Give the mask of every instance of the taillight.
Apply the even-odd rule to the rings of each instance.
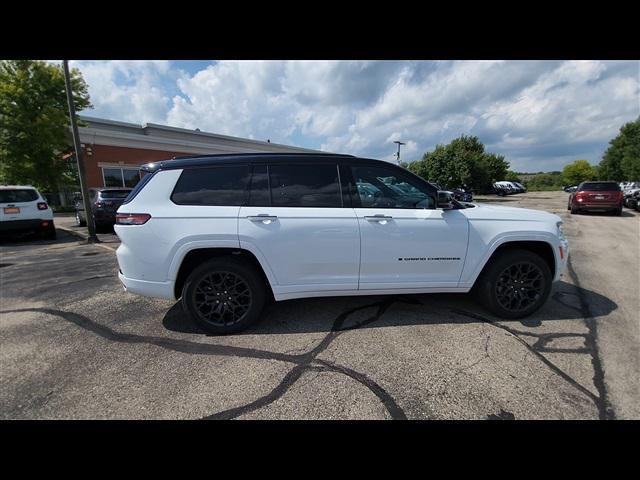
[[[121,213],[117,213],[116,216],[116,224],[121,225],[141,225],[147,222],[151,218],[151,214]]]
[[[47,203],[43,202],[38,202],[37,205],[38,210],[47,210],[48,208],[48,207]]]

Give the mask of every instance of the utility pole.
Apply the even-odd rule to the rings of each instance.
[[[396,155],[398,163],[398,166],[400,163],[400,146],[403,145],[407,144],[400,141],[394,141],[394,143],[398,144],[398,149]]]
[[[94,220],[91,210],[90,200],[89,198],[84,166],[82,159],[82,153],[79,135],[76,120],[75,108],[67,59],[63,61],[66,91],[69,109],[70,120],[72,128],[74,146],[78,167],[78,171],[81,190],[85,214],[89,235],[87,243],[100,243],[100,240],[97,238]]]

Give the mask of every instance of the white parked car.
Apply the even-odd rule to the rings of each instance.
[[[57,238],[53,218],[53,212],[37,189],[30,185],[18,186],[0,186],[0,233],[31,232],[37,233],[45,238],[52,239]]]
[[[265,301],[270,297],[277,301],[304,297],[476,291],[487,309],[502,318],[519,318],[535,312],[547,300],[552,282],[559,279],[566,265],[569,247],[562,233],[560,216],[541,211],[475,204],[460,204],[416,175],[386,162],[343,155],[315,154],[235,154],[169,160],[144,166],[146,174],[117,212],[115,230],[122,242],[117,251],[120,281],[129,292],[173,300],[181,298],[184,309],[202,328],[215,333],[228,333],[242,330],[258,319]]]

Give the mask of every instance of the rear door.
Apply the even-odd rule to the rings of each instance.
[[[360,247],[358,223],[353,210],[344,204],[337,162],[316,163],[282,163],[254,164],[248,204],[240,209],[238,227],[241,246],[251,251],[270,269],[280,293],[312,291],[357,290]]]

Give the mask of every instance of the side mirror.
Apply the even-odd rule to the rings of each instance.
[[[448,210],[453,208],[453,196],[451,192],[447,191],[439,190],[437,193],[437,208],[440,208],[444,210]]]

